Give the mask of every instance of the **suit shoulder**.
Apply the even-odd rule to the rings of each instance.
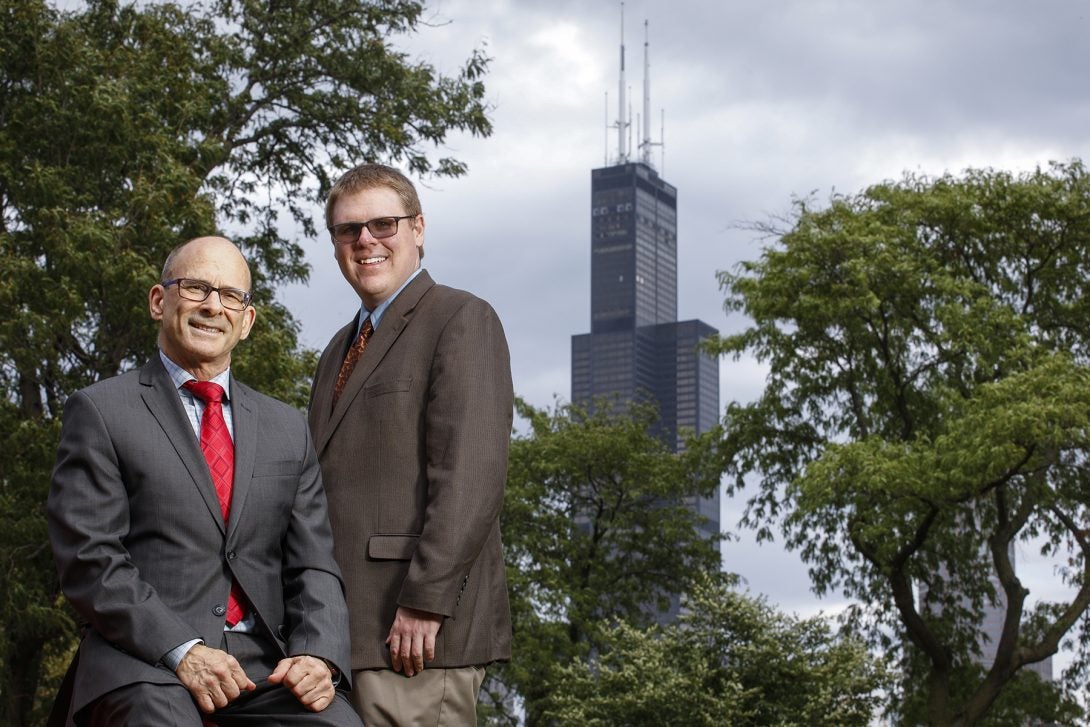
[[[245,397],[248,404],[253,408],[259,410],[263,416],[276,416],[288,419],[303,419],[303,412],[274,397],[264,394],[236,379],[232,379],[231,385],[238,388],[236,396],[240,394]]]
[[[436,284],[425,293],[423,299],[429,306],[444,309],[452,313],[468,306],[470,310],[476,310],[487,311],[495,314],[494,308],[485,300],[468,291],[440,284]]]
[[[76,397],[83,397],[93,400],[113,400],[124,393],[130,393],[139,387],[139,369],[134,369],[108,378],[102,379],[83,388],[73,393],[69,398]]]

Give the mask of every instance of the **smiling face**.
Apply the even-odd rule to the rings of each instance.
[[[247,306],[242,312],[223,308],[217,293],[213,292],[202,302],[182,298],[176,284],[166,288],[157,283],[149,292],[149,310],[152,318],[160,323],[159,346],[170,359],[203,382],[229,368],[231,352],[238,342],[248,336],[256,316],[254,306]],[[216,288],[236,288],[246,291],[250,289],[251,280],[248,268],[239,250],[227,239],[215,237],[206,237],[190,241],[176,251],[163,278],[189,278],[203,281]]]
[[[424,217],[420,215],[413,218],[400,220],[395,236],[376,240],[367,229],[363,229],[357,241],[351,244],[333,243],[336,257],[342,273],[355,290],[366,308],[372,310],[393,295],[419,266],[424,237]],[[391,187],[379,186],[340,196],[330,210],[329,223],[334,225],[350,222],[365,222],[380,217],[407,215],[402,198]]]

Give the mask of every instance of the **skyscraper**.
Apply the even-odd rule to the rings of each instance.
[[[698,351],[697,343],[718,330],[699,320],[677,321],[677,189],[661,178],[650,163],[651,140],[645,129],[639,160],[631,160],[625,148],[628,123],[618,120],[618,153],[613,165],[591,170],[591,332],[572,336],[572,403],[588,406],[605,397],[621,412],[631,401],[649,401],[655,405],[661,418],[656,433],[675,451],[682,445],[684,430],[701,433],[716,425],[719,415],[718,363],[715,357]],[[693,504],[708,520],[708,533],[719,531],[719,494]],[[649,88],[645,41],[644,120],[648,117]],[[622,42],[620,119],[624,113],[624,47]]]

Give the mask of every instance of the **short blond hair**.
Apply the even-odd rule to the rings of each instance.
[[[380,187],[391,188],[401,199],[405,208],[405,214],[414,216],[422,214],[421,204],[415,188],[411,181],[397,169],[381,164],[361,164],[344,173],[336,182],[331,189],[326,202],[325,213],[327,227],[332,224],[332,212],[336,203],[342,196],[354,194],[364,190]]]

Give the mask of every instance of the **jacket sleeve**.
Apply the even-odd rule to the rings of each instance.
[[[153,586],[146,581],[131,559],[123,541],[131,531],[129,494],[124,482],[116,448],[106,422],[94,401],[83,392],[77,392],[66,401],[60,442],[47,503],[47,523],[61,587],[79,615],[109,642],[154,665],[166,652],[184,642],[202,637],[200,632],[164,604]]]
[[[307,654],[322,658],[334,664],[343,675],[350,675],[348,616],[344,588],[339,569],[333,557],[333,541],[319,465],[311,440],[309,430],[299,418],[305,442],[301,474],[283,544],[283,572],[286,637],[289,655]]]
[[[398,598],[399,605],[449,616],[453,615],[461,588],[491,531],[497,527],[503,503],[513,412],[513,395],[508,348],[502,326],[494,310],[483,300],[471,298],[452,314],[439,338],[431,366],[425,427],[427,494],[422,532]]]

